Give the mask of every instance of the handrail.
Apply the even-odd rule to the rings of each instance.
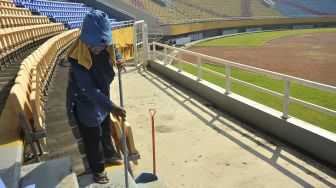
[[[243,20],[247,20],[274,19],[279,19],[290,18],[286,16],[257,16],[247,17],[229,16],[231,17],[217,18],[210,18],[192,19],[184,19],[180,20],[172,21],[168,23],[162,24],[160,25],[174,25],[183,24],[198,23],[207,22],[224,21]],[[318,18],[333,17],[333,15],[320,15],[317,17],[308,17],[304,15],[291,15],[291,18]]]
[[[133,20],[126,20],[128,21],[124,21],[112,22],[111,24],[112,30],[121,28],[126,27],[133,26],[134,22]],[[114,24],[118,24],[119,25],[114,25]]]
[[[333,93],[336,93],[336,87],[307,80],[279,73],[238,63],[206,55],[199,53],[186,50],[155,42],[154,42],[149,45],[153,45],[153,58],[155,59],[157,54],[165,55],[163,61],[165,65],[169,64],[168,59],[175,60],[179,63],[179,67],[178,71],[181,72],[182,68],[181,64],[189,64],[193,66],[198,69],[197,77],[197,81],[202,80],[202,71],[208,72],[208,73],[222,77],[226,80],[226,94],[230,93],[230,83],[235,82],[258,90],[278,97],[283,98],[283,113],[282,117],[285,119],[289,118],[288,115],[288,106],[289,102],[293,102],[321,112],[336,116],[336,111],[292,97],[290,97],[290,84],[293,82],[298,83],[314,88],[319,89]],[[272,77],[278,79],[283,80],[284,84],[284,93],[279,93],[232,77],[230,75],[231,68],[236,68],[247,71],[264,75]],[[205,68],[201,66],[201,59],[212,61],[217,63],[218,65],[226,67],[226,74],[222,74]],[[182,53],[190,55],[197,57],[197,64],[188,62],[180,58]],[[172,56],[167,53],[168,48],[170,50],[177,51],[178,57]],[[163,53],[156,51],[156,46],[164,47]]]

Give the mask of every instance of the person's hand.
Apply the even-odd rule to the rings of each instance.
[[[116,65],[119,71],[120,71],[124,69],[125,69],[125,63],[122,59],[118,59],[116,63]]]
[[[115,106],[112,112],[111,112],[114,116],[118,117],[122,117],[124,120],[126,116],[126,110],[123,108],[119,106]]]

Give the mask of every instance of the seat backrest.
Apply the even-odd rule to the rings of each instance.
[[[31,124],[30,125],[31,130],[32,128],[33,116],[32,112],[31,107],[28,100],[27,99],[27,91],[25,91],[21,85],[22,84],[14,84],[10,92],[8,99],[11,100],[12,104],[16,114],[19,114],[19,112],[23,111],[25,116]],[[17,117],[18,119],[18,116]]]

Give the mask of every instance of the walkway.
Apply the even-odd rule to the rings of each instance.
[[[151,71],[139,73],[130,69],[129,73],[123,75],[124,97],[127,111],[127,120],[132,126],[136,146],[141,155],[138,166],[132,166],[136,177],[142,172],[151,172],[152,168],[151,153],[151,124],[148,109],[153,107],[158,111],[155,119],[157,154],[157,173],[166,180],[171,187],[200,187],[204,188],[239,187],[333,187],[336,183],[336,172],[287,146],[262,132],[252,129],[252,125],[236,120],[233,116],[218,110],[205,100]],[[70,155],[73,161],[77,175],[84,173],[86,160],[82,150],[82,144],[76,127],[71,127],[66,120],[65,111],[65,88],[67,84],[67,77],[68,63],[62,63],[55,74],[55,79],[49,93],[49,100],[46,107],[48,142],[48,149],[51,153],[43,159],[50,159]],[[112,97],[115,103],[119,103],[116,77],[111,89]]]
[[[262,132],[252,129],[253,126],[241,121],[236,120],[233,116],[215,109],[212,104],[166,79],[152,71],[147,71],[140,74],[136,71],[126,74],[123,79],[124,97],[128,116],[127,120],[132,126],[136,146],[141,155],[139,166],[134,167],[135,175],[145,171],[152,172],[151,145],[151,123],[148,109],[153,108],[157,110],[155,121],[156,130],[157,168],[158,174],[166,180],[171,187],[210,187],[281,187],[333,187],[336,183],[336,172],[300,153]],[[114,101],[118,103],[117,82],[112,87]]]

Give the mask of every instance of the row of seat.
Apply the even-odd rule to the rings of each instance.
[[[15,4],[20,5],[24,5],[26,3],[30,3],[38,5],[55,6],[70,7],[68,6],[75,7],[81,7],[86,5],[82,3],[63,2],[59,1],[54,1],[38,0],[14,0]]]
[[[26,3],[22,5],[24,6],[24,7],[29,9],[35,12],[39,12],[40,10],[55,11],[64,11],[81,12],[88,12],[92,10],[92,8],[88,7],[66,7],[58,6],[42,5],[44,6],[38,5],[27,3]]]
[[[0,7],[15,7],[15,3],[14,5],[11,1],[1,0],[0,1]]]
[[[80,28],[82,26],[82,22],[84,21],[68,21],[70,22],[66,22],[66,24],[69,29]]]
[[[49,18],[46,16],[27,16],[9,15],[2,15],[0,18],[0,28],[16,27],[21,26],[36,25],[41,24],[45,24],[50,23]]]
[[[61,22],[65,24],[69,29],[78,28],[80,28],[82,26],[83,18],[85,17],[77,16],[68,17],[66,16],[53,16],[54,20],[57,22]],[[110,23],[112,28],[120,27],[123,26],[123,22],[117,22],[116,19],[109,19]]]
[[[55,58],[51,61],[46,57],[53,57],[62,50],[78,36],[79,32],[78,30],[73,30],[71,31],[67,31],[57,36],[52,38],[46,43],[39,48],[39,51],[36,51],[26,58],[23,62],[17,77],[14,82],[14,84],[10,91],[9,95],[0,117],[0,153],[6,155],[2,155],[0,165],[1,177],[0,182],[5,181],[3,185],[9,187],[18,187],[20,176],[20,169],[23,162],[23,148],[26,143],[22,141],[23,139],[21,130],[23,123],[18,114],[23,112],[23,116],[27,121],[27,125],[33,133],[43,129],[44,125],[43,121],[45,118],[42,107],[43,107],[43,97],[41,94],[44,88],[40,88],[42,78],[45,79],[41,74],[42,67],[49,67],[48,72],[51,70]],[[38,140],[37,145],[40,152],[43,151],[42,144],[46,142],[44,138]],[[43,66],[41,65],[33,71],[33,67],[37,67],[38,63],[43,63]],[[26,138],[30,136],[25,134]],[[39,58],[39,62],[35,61]]]
[[[53,16],[53,17],[56,22],[60,22],[65,23],[73,21],[82,21],[84,17],[82,16],[70,16],[72,17],[66,16]]]
[[[44,24],[29,26],[25,26],[9,28],[0,29],[0,58],[2,58],[13,52],[14,52],[32,42],[40,40],[40,39],[54,35],[57,33],[64,31],[65,29],[64,25],[61,23],[52,23],[50,24]]]
[[[45,131],[45,117],[43,109],[44,103],[44,97],[43,92],[47,82],[50,78],[51,73],[55,65],[56,59],[60,52],[72,42],[79,34],[79,30],[78,29],[74,30],[70,30],[56,36],[50,39],[42,45],[24,60],[21,65],[19,71],[15,80],[15,83],[10,92],[9,99],[14,107],[17,114],[21,111],[23,111],[25,117],[28,121],[32,132],[38,132]],[[39,140],[39,144],[46,144],[45,138]]]
[[[30,10],[25,8],[11,7],[1,7],[0,12],[1,15],[7,14],[14,15],[32,15],[32,14]]]
[[[40,15],[44,15],[50,17],[67,16],[71,17],[72,16],[77,16],[75,17],[79,16],[83,17],[88,13],[84,11],[84,12],[68,11],[53,11],[45,10],[41,10],[39,11]]]

